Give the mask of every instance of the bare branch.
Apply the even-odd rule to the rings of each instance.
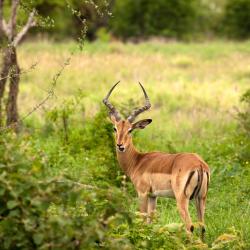
[[[2,19],[2,27],[4,32],[6,36],[10,39],[10,34],[11,36],[10,32],[10,30],[8,26],[8,25],[4,19]]]
[[[51,87],[47,92],[48,94],[46,97],[25,115],[15,123],[13,123],[8,126],[0,128],[0,133],[8,130],[17,128],[21,123],[33,113],[43,106],[47,101],[55,95],[55,89],[59,78],[63,72],[66,66],[68,66],[70,63],[71,57],[70,57],[66,59],[60,69],[54,76],[52,80]]]
[[[20,2],[20,0],[12,0],[11,15],[8,26],[9,26],[10,32],[10,39],[12,40],[14,38],[16,26],[16,25],[17,9]]]
[[[30,28],[35,26],[36,24],[35,20],[34,19],[36,12],[36,11],[34,8],[31,13],[30,12],[28,20],[26,24],[22,29],[17,35],[14,39],[13,43],[11,44],[15,47],[19,44]]]
[[[29,73],[31,71],[37,66],[38,62],[33,63],[28,69],[21,69],[20,73],[18,74],[12,74],[12,76],[9,76],[9,75],[5,77],[0,78],[0,81],[8,78],[14,77],[18,75],[21,75]]]
[[[55,182],[60,183],[64,183],[73,184],[77,186],[79,186],[85,189],[95,190],[99,190],[101,189],[95,186],[90,185],[81,183],[79,182],[72,181],[68,179],[64,179],[66,180],[59,180]]]

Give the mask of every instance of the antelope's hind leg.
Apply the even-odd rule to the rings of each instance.
[[[187,231],[192,232],[193,232],[194,228],[192,224],[192,221],[188,210],[189,204],[189,199],[183,194],[180,195],[180,196],[176,198],[177,203],[177,207],[181,217],[186,227]]]
[[[195,202],[197,213],[198,218],[199,222],[203,223],[202,224],[201,229],[201,238],[204,242],[205,235],[205,231],[204,220],[205,209],[206,197],[202,198],[198,197],[196,197]]]
[[[177,175],[177,177],[173,179],[172,183],[175,196],[177,204],[177,207],[181,217],[186,227],[187,231],[192,232],[193,232],[194,228],[189,212],[188,208],[189,206],[189,202],[192,195],[196,189],[198,179],[198,175],[197,171],[194,171],[190,172],[188,177],[179,175]]]
[[[153,197],[149,196],[148,199],[148,215],[147,222],[150,223],[152,222],[154,215],[156,207],[157,199],[157,197]]]
[[[203,180],[200,192],[199,192],[195,198],[195,202],[197,213],[198,220],[202,223],[201,232],[201,238],[204,242],[205,232],[204,220],[205,210],[206,200],[208,188],[208,174],[203,173]]]

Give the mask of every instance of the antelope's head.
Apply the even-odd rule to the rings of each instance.
[[[144,94],[145,100],[145,106],[142,107],[134,110],[129,117],[125,119],[121,119],[121,117],[119,113],[116,109],[108,100],[108,99],[111,94],[113,90],[118,84],[120,82],[117,82],[110,90],[107,95],[103,100],[104,105],[105,104],[109,111],[109,115],[110,119],[114,126],[115,138],[117,149],[120,152],[125,152],[126,150],[130,145],[132,141],[132,137],[131,134],[134,129],[143,129],[149,124],[152,122],[152,119],[145,119],[134,123],[135,118],[141,113],[149,109],[151,106],[149,99],[145,90],[141,83],[139,82],[140,85]]]

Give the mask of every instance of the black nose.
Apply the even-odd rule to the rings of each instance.
[[[123,144],[117,144],[117,146],[119,150],[119,151],[123,152],[125,150],[125,146],[124,148]]]

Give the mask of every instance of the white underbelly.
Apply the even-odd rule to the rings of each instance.
[[[169,189],[167,190],[156,190],[151,193],[152,196],[155,197],[163,197],[174,198],[175,196],[173,191],[171,190],[173,189]]]

